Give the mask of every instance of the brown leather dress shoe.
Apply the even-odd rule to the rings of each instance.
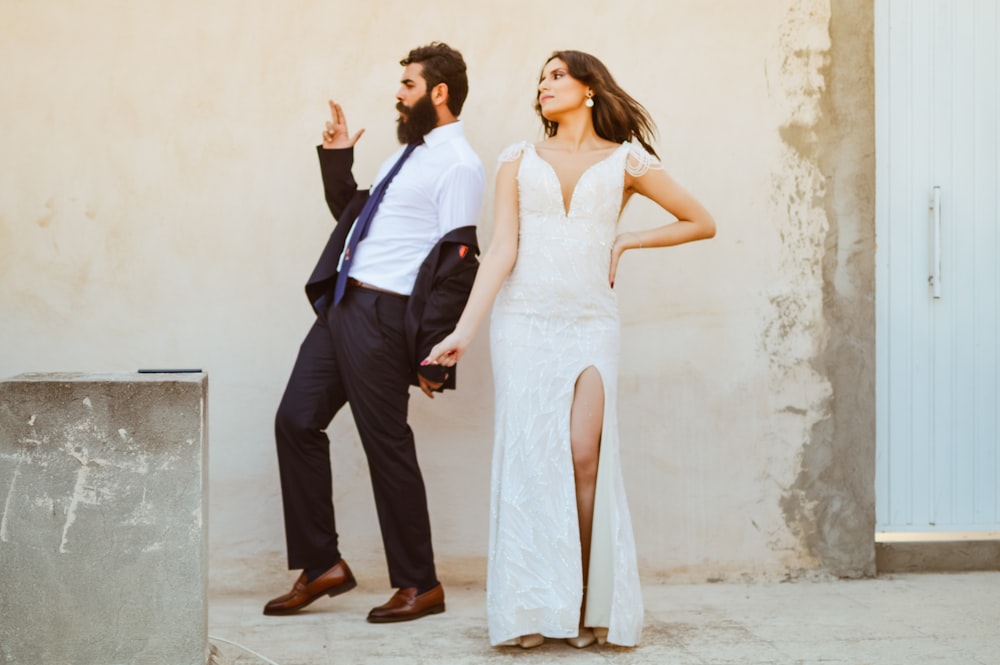
[[[310,583],[305,572],[301,574],[293,586],[290,592],[269,601],[265,606],[263,613],[267,615],[283,615],[293,613],[307,606],[324,595],[335,596],[353,589],[356,585],[355,578],[346,563],[342,560]]]
[[[444,593],[441,583],[427,592],[418,595],[416,587],[400,588],[387,603],[371,610],[368,615],[367,621],[373,623],[384,623],[405,621],[417,619],[427,615],[445,612]]]

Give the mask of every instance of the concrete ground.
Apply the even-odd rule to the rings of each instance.
[[[360,586],[343,596],[321,599],[298,615],[267,618],[260,613],[265,600],[285,592],[293,580],[290,572],[254,582],[269,588],[242,588],[229,584],[214,584],[209,596],[209,642],[219,650],[214,661],[220,665],[250,665],[457,664],[470,665],[501,662],[539,663],[704,664],[829,664],[874,665],[938,663],[952,665],[1000,663],[1000,572],[901,574],[865,580],[829,580],[749,584],[730,583],[674,584],[643,583],[646,608],[643,642],[635,649],[596,645],[580,651],[552,638],[536,649],[494,648],[488,645],[483,582],[474,576],[442,578],[446,591],[447,613],[401,624],[373,625],[365,622],[368,609],[385,601],[390,593],[374,570],[367,581],[356,572]]]

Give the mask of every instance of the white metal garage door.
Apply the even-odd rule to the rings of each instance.
[[[1000,531],[1000,458],[998,454],[998,356],[1000,280],[1000,235],[997,231],[1000,202],[1000,99],[1000,14],[997,0],[876,0],[877,334],[877,529],[884,532]]]

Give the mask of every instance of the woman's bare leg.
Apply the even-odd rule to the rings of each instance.
[[[583,584],[586,590],[589,565],[597,473],[604,413],[605,394],[601,375],[595,367],[591,366],[583,371],[577,379],[570,417],[570,431],[576,490],[577,507],[581,545]]]

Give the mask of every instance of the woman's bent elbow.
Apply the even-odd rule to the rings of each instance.
[[[702,224],[702,234],[701,239],[710,239],[715,237],[717,228],[714,219],[710,219]]]

